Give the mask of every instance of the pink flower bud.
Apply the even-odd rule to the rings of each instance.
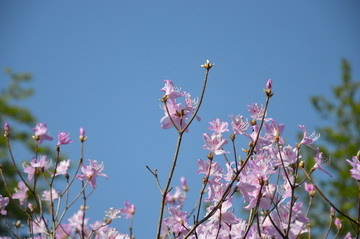
[[[315,189],[313,184],[311,184],[305,183],[305,190],[308,192],[314,191]]]
[[[267,89],[271,90],[272,88],[272,79],[268,79],[266,86],[266,90]]]
[[[87,137],[85,135],[85,131],[83,127],[80,127],[80,134],[79,138],[81,142],[84,142],[85,141]]]
[[[335,224],[338,230],[340,230],[341,226],[342,228],[341,220],[338,218],[335,219]]]
[[[6,121],[4,124],[4,128],[5,132],[8,132],[10,129],[10,127],[8,123]]]
[[[70,140],[69,133],[67,132],[59,132],[58,135],[58,144],[56,145],[60,146],[58,145],[63,145],[68,144],[72,142],[72,140]]]
[[[188,191],[189,189],[187,185],[186,178],[185,177],[181,177],[180,179],[182,188],[184,191]]]

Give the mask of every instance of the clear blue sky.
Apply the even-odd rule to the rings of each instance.
[[[200,66],[207,58],[216,63],[210,74],[208,87],[203,106],[199,114],[204,121],[194,123],[186,136],[174,182],[178,183],[179,176],[187,176],[191,188],[188,208],[194,206],[202,178],[195,176],[197,158],[204,158],[207,152],[202,149],[202,133],[207,132],[208,122],[217,117],[224,119],[230,114],[247,114],[246,105],[264,100],[263,89],[267,79],[273,77],[275,94],[270,106],[269,115],[286,124],[285,136],[293,145],[297,129],[296,124],[306,124],[310,130],[324,123],[311,107],[309,96],[316,95],[330,96],[330,88],[341,81],[340,60],[345,57],[352,63],[354,79],[360,79],[360,2],[356,0],[280,1],[212,1],[129,1],[19,1],[1,0],[0,5],[0,68],[8,66],[19,72],[30,71],[35,76],[32,85],[36,90],[35,96],[25,103],[35,114],[41,122],[46,122],[53,136],[59,131],[69,131],[75,140],[78,136],[78,127],[83,126],[89,136],[85,151],[85,157],[104,162],[108,180],[99,179],[98,188],[90,200],[89,214],[92,220],[103,218],[104,211],[111,207],[122,207],[125,199],[135,203],[137,208],[134,224],[134,231],[137,238],[150,238],[154,235],[160,201],[160,196],[153,178],[144,166],[157,167],[162,183],[167,176],[176,141],[176,133],[172,130],[161,130],[159,120],[164,114],[159,108],[163,79],[171,79],[179,86],[197,96],[200,92],[204,71]],[[79,158],[78,141],[64,148],[70,159]],[[127,222],[122,219],[114,223],[122,232],[127,232]]]

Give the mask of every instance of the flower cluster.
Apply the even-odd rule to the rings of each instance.
[[[267,116],[269,100],[273,95],[273,81],[269,79],[264,90],[266,98],[265,104],[254,103],[247,106],[248,115],[230,115],[226,121],[217,118],[210,122],[209,133],[203,133],[204,147],[206,151],[206,159],[197,159],[197,174],[202,176],[202,187],[195,207],[188,210],[185,204],[190,190],[184,177],[180,177],[180,186],[171,187],[171,181],[175,170],[182,137],[195,117],[200,120],[197,114],[203,98],[209,70],[215,65],[207,61],[202,67],[206,69],[203,91],[199,100],[194,100],[189,93],[176,88],[171,80],[165,80],[165,86],[160,90],[165,93],[161,100],[164,114],[160,121],[162,129],[176,128],[179,138],[175,155],[166,186],[162,187],[156,170],[148,169],[154,176],[162,197],[157,234],[157,238],[197,239],[214,238],[230,238],[234,239],[247,238],[257,239],[266,238],[294,238],[311,237],[311,205],[315,194],[321,196],[330,207],[331,226],[339,233],[346,221],[350,221],[355,228],[360,226],[360,222],[338,208],[327,198],[313,179],[312,174],[319,171],[330,177],[331,173],[326,169],[328,157],[315,146],[320,134],[308,132],[305,126],[297,125],[303,132],[302,139],[295,145],[287,144],[283,135],[286,126]],[[26,238],[58,238],[133,239],[132,228],[135,206],[128,201],[124,202],[124,208],[111,208],[105,212],[104,220],[96,220],[92,224],[87,216],[87,200],[96,188],[99,177],[109,178],[104,172],[104,163],[89,159],[83,163],[83,149],[74,171],[70,170],[71,160],[60,157],[60,148],[73,142],[68,132],[58,132],[55,158],[39,154],[38,145],[54,139],[49,134],[46,123],[38,123],[33,129],[36,146],[34,156],[19,168],[11,152],[10,141],[11,128],[8,123],[4,123],[4,136],[7,141],[10,158],[19,177],[15,187],[7,182],[3,170],[0,171],[8,195],[0,195],[0,217],[5,223],[10,235],[20,239],[18,233],[21,223],[13,223],[7,217],[10,203],[15,203],[24,213],[27,225],[23,230],[29,229]],[[129,234],[120,233],[116,228],[110,226],[112,221],[121,217],[130,220]],[[354,180],[360,181],[360,153],[347,162],[351,165],[350,173]],[[307,167],[302,159],[302,151],[305,146],[313,152],[314,164]],[[69,209],[79,200],[83,200],[79,210],[67,219],[66,216]],[[79,139],[82,149],[87,138],[84,128],[80,128]],[[70,194],[70,188],[77,183],[80,185],[80,190],[75,196]],[[248,142],[247,146],[238,150],[238,140],[240,136]],[[309,201],[304,201],[304,197],[299,197],[301,190],[308,193]],[[352,235],[349,231],[344,238],[351,239]],[[184,97],[184,103],[177,102],[180,97]],[[239,206],[246,215],[239,213]],[[357,238],[360,233],[357,228]]]
[[[168,207],[168,212],[162,223],[161,234],[163,238],[269,238],[297,238],[302,235],[309,232],[310,219],[304,208],[305,204],[298,199],[297,193],[299,188],[304,188],[313,198],[316,190],[313,184],[306,181],[299,182],[300,168],[312,180],[310,176],[303,167],[304,162],[301,161],[301,147],[308,147],[313,150],[315,163],[311,169],[311,173],[318,169],[327,175],[331,177],[330,173],[325,169],[326,159],[322,152],[315,146],[315,142],[321,135],[314,133],[309,134],[304,125],[299,125],[303,132],[302,140],[294,146],[287,144],[283,138],[284,124],[279,124],[273,119],[267,117],[267,107],[260,104],[256,103],[248,105],[249,119],[241,115],[234,116],[229,114],[230,122],[224,121],[218,118],[209,123],[209,129],[213,133],[203,133],[203,139],[205,143],[203,148],[209,151],[208,160],[198,159],[198,169],[197,173],[203,175],[203,189],[200,194],[200,200],[194,210],[187,211],[184,206],[187,192],[176,187],[174,194],[168,193],[166,203]],[[247,138],[250,146],[244,150],[243,159],[238,160],[237,151],[231,153],[225,148],[229,145],[228,137],[234,144],[228,148],[236,147],[236,136]],[[351,172],[355,179],[360,180],[360,165],[358,157],[354,157],[352,161],[347,160],[353,168]],[[248,211],[249,215],[244,219],[233,209],[242,204],[244,210]],[[265,91],[268,100],[272,95],[272,80],[268,80]],[[341,222],[337,217],[335,224],[339,231],[341,227]],[[169,90],[167,94],[179,96],[180,93]],[[202,213],[201,203],[206,203],[206,211]],[[162,89],[175,89],[171,81],[171,87],[166,86]],[[351,238],[351,234],[347,233],[347,238]],[[232,132],[229,136],[225,134]]]
[[[164,129],[168,129],[174,126],[176,129],[180,130],[184,128],[186,124],[186,120],[188,119],[189,115],[193,113],[196,109],[198,102],[196,99],[192,99],[192,96],[188,93],[184,91],[180,93],[180,89],[176,88],[171,80],[165,80],[165,86],[161,89],[165,94],[163,98],[164,105],[162,106],[165,115],[161,118],[160,122],[162,123],[161,126]],[[178,103],[176,99],[181,97],[185,97],[185,104]],[[197,118],[200,122],[200,117],[197,116]]]
[[[82,156],[78,163],[78,167],[73,176],[70,176],[69,169],[71,163],[71,159],[60,159],[60,147],[73,142],[68,132],[59,132],[56,147],[57,154],[54,160],[50,159],[45,155],[38,155],[36,147],[35,155],[30,162],[25,162],[22,164],[23,170],[19,171],[20,179],[17,184],[12,193],[6,197],[0,196],[0,211],[1,215],[6,216],[7,212],[6,208],[11,200],[21,208],[28,217],[28,223],[27,227],[29,230],[28,236],[32,238],[74,238],[133,238],[131,235],[119,233],[116,229],[109,226],[112,220],[125,216],[126,220],[132,218],[135,213],[135,206],[126,200],[124,208],[117,209],[111,208],[106,212],[104,220],[95,221],[93,224],[89,224],[89,220],[86,216],[86,207],[81,206],[79,210],[69,218],[65,220],[64,217],[69,208],[82,196],[85,201],[91,194],[86,193],[87,184],[94,189],[97,187],[97,178],[100,176],[107,178],[107,174],[103,173],[104,167],[103,163],[99,163],[95,160],[88,159],[89,164],[87,165],[82,162]],[[42,144],[45,140],[50,141],[54,139],[49,135],[46,123],[38,123],[34,129],[34,138],[37,144]],[[70,187],[74,185],[75,179],[82,181],[82,186],[78,196],[69,197]],[[10,130],[9,123],[4,124],[5,136],[9,141]],[[83,143],[86,139],[85,130],[80,127],[80,142]],[[64,182],[61,176],[65,177],[66,183],[61,190],[61,184],[57,183],[55,188],[54,181]],[[15,169],[19,169],[16,165],[16,161],[12,158]],[[9,231],[16,235],[14,230],[9,226]],[[50,215],[44,213],[45,209]],[[8,187],[6,180],[4,184]],[[47,185],[44,189],[43,185]]]

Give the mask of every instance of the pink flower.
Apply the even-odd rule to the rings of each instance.
[[[98,163],[96,160],[90,160],[89,158],[89,165],[87,166],[83,164],[81,169],[82,173],[82,174],[75,176],[80,180],[89,180],[89,184],[92,188],[96,188],[96,179],[98,176],[102,176],[106,178],[108,178],[108,176],[107,175],[102,173],[102,172],[104,168],[103,163],[99,164]]]
[[[120,218],[121,217],[120,212],[121,214],[121,209],[117,209],[111,208],[107,211],[106,210],[106,214],[105,216],[108,220],[112,220],[118,218]]]
[[[159,91],[161,91],[165,92],[165,96],[166,94],[170,100],[173,100],[182,96],[184,95],[181,92],[180,94],[180,89],[175,88],[173,82],[170,80],[164,80],[165,84],[165,86]]]
[[[283,124],[276,124],[278,123],[274,120],[269,123],[266,123],[265,126],[266,134],[265,138],[266,138],[272,142],[276,142],[275,141],[279,142],[279,144],[284,144],[284,141],[281,135],[284,129],[285,125]]]
[[[46,155],[42,155],[40,158],[40,161],[38,161],[34,158],[30,163],[30,165],[34,168],[39,168],[43,170],[44,169],[46,170],[50,168],[52,164],[52,160],[46,161]]]
[[[57,144],[58,146],[61,145],[69,144],[70,143],[74,141],[70,140],[69,135],[69,133],[67,132],[59,132],[58,135],[58,142]]]
[[[345,160],[353,167],[350,171],[352,177],[357,180],[360,180],[360,162],[357,156],[353,156],[352,159],[352,161],[348,160]]]
[[[58,199],[59,197],[59,196],[58,192],[54,189],[52,189],[52,195],[50,195],[50,190],[43,191],[42,197],[44,199],[42,200],[49,201],[50,203],[51,199],[52,196],[52,200]]]
[[[35,137],[34,137],[40,145],[44,140],[48,140],[50,141],[54,139],[52,137],[48,135],[47,129],[47,125],[44,123],[38,123],[34,129],[33,127],[34,134],[35,132]]]
[[[59,165],[58,165],[56,169],[56,173],[55,176],[60,175],[66,175],[67,173],[67,171],[70,165],[70,160],[64,160],[62,161],[61,161]]]
[[[186,228],[188,228],[187,217],[187,212],[183,212],[180,207],[172,207],[172,205],[169,209],[169,217],[163,220],[163,225],[169,227],[174,234],[179,235],[186,232]]]
[[[186,199],[186,195],[185,193],[181,191],[179,187],[176,187],[175,190],[174,194],[168,193],[167,192],[166,199],[166,203],[169,203],[175,205],[183,205]]]
[[[320,134],[315,134],[315,130],[312,134],[309,135],[307,131],[305,126],[303,125],[297,125],[303,130],[304,136],[303,134],[303,138],[300,143],[300,144],[304,144],[311,148],[314,148],[312,149],[317,150],[312,144],[320,137]]]
[[[228,153],[229,153],[228,151],[224,151],[223,148],[224,145],[228,143],[228,141],[224,139],[223,138],[221,134],[213,134],[210,136],[209,134],[205,133],[203,135],[204,142],[205,140],[205,146],[204,144],[203,148],[208,150],[213,153],[217,155]]]
[[[241,134],[239,135],[245,134],[249,126],[248,122],[243,120],[243,116],[238,115],[234,117],[233,115],[229,115],[229,116],[232,120],[232,122],[231,124],[235,134]]]
[[[307,192],[310,192],[315,190],[315,189],[314,185],[309,183],[309,184],[305,182],[305,186],[304,187]]]
[[[268,149],[272,152],[270,153],[275,155],[274,158],[276,158],[276,162],[273,163],[278,166],[282,166],[282,164],[281,159],[282,159],[285,166],[288,166],[295,163],[297,158],[297,152],[296,154],[297,149],[292,147],[291,145],[289,145],[281,147],[281,158],[280,156],[280,152],[278,152],[273,148]]]
[[[323,168],[324,164],[328,164],[329,163],[329,159],[325,159],[322,152],[317,152],[316,157],[315,155],[315,159],[314,157],[316,164],[315,162],[314,168],[317,168],[328,175],[328,176],[332,177],[332,175]]]
[[[248,105],[248,110],[251,116],[254,120],[261,120],[264,114],[264,112],[266,117],[265,108],[262,106],[264,105],[260,105],[257,103],[253,103],[252,105]],[[264,118],[264,120],[265,122],[271,120],[271,118]]]
[[[0,193],[0,214],[5,215],[7,215],[7,211],[5,209],[9,202],[9,198],[7,197],[3,197]]]
[[[350,232],[349,232],[345,235],[344,239],[352,239],[352,236]]]
[[[120,209],[121,213],[121,214],[125,215],[126,220],[127,219],[132,218],[135,213],[135,205],[131,204],[130,203],[129,201],[125,201],[125,208]]]
[[[77,213],[73,214],[73,216],[72,217],[68,219],[69,223],[68,225],[74,230],[79,230],[80,232],[82,228],[82,224],[86,225],[87,224],[89,219],[87,218],[84,219],[84,222],[83,220],[84,210],[80,209]]]
[[[215,177],[219,178],[222,177],[222,169],[220,165],[216,162],[210,161],[209,160],[205,161],[201,159],[198,159],[198,169],[197,173],[207,175],[209,171],[210,163],[211,165],[210,174],[209,176]]]
[[[210,126],[209,129],[217,134],[221,134],[225,132],[229,131],[228,128],[228,123],[226,122],[221,121],[218,117],[217,119],[216,119],[211,122],[209,122]]]
[[[20,201],[20,205],[24,205],[25,201],[26,200],[28,196],[27,195],[28,188],[23,181],[20,181],[18,184],[18,188],[15,188],[15,192],[12,196],[12,199],[18,199]]]
[[[164,91],[168,97],[168,99],[161,108],[164,110],[165,117],[164,115],[160,120],[162,129],[169,129],[175,125],[177,129],[181,130],[186,125],[186,121],[191,113],[192,113],[197,109],[198,100],[192,98],[190,94],[186,92],[180,93],[179,90],[175,89],[171,80],[165,80],[165,87],[160,90]],[[185,105],[176,102],[176,98],[182,97],[180,96],[185,96]],[[202,119],[196,115],[197,120],[199,121]]]

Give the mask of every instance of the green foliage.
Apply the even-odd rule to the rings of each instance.
[[[321,186],[325,187],[326,192],[338,207],[347,212],[354,217],[357,218],[357,205],[358,185],[356,180],[352,179],[349,171],[350,166],[345,159],[351,159],[360,149],[360,81],[354,81],[352,80],[350,63],[345,58],[342,62],[342,81],[340,85],[333,87],[332,91],[334,98],[333,100],[320,96],[315,96],[310,99],[316,110],[318,111],[325,121],[329,121],[332,126],[326,126],[316,129],[321,135],[321,140],[324,144],[319,147],[325,154],[330,155],[330,167],[333,172],[334,178],[330,180],[326,179],[322,179]],[[329,215],[329,207],[324,207],[321,199],[314,205],[319,209],[323,210],[322,218],[319,217],[316,223],[323,222],[322,227],[325,229],[328,225],[328,216],[323,215]],[[352,225],[344,220],[343,225],[344,227],[342,231],[344,234],[348,231],[353,231]]]

